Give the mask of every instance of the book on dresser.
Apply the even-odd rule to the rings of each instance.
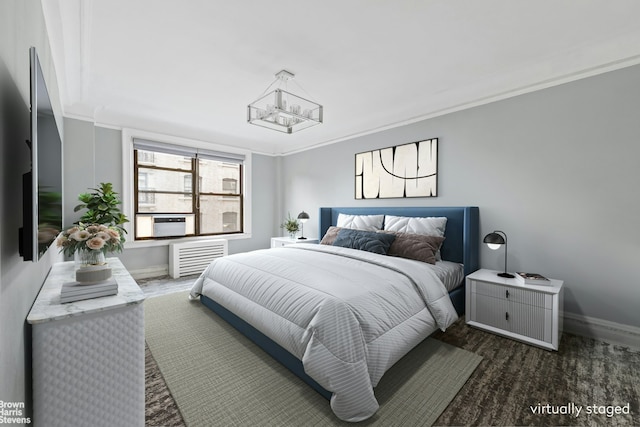
[[[66,303],[105,296],[114,295],[118,293],[118,285],[114,277],[102,282],[91,284],[82,284],[78,282],[67,282],[62,285],[60,296],[60,303]]]
[[[551,285],[551,281],[547,278],[542,275],[537,273],[517,272],[515,277],[522,283],[532,285],[540,285],[547,286]]]

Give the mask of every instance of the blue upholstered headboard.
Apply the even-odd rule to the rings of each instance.
[[[387,215],[421,217],[448,217],[445,234],[446,238],[441,248],[442,259],[464,264],[465,275],[469,274],[479,268],[479,207],[332,207],[321,207],[320,212],[320,236],[323,236],[331,225],[336,225],[338,214],[342,213],[352,215],[378,215],[383,214]]]

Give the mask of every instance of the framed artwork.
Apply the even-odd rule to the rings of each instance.
[[[355,154],[355,199],[403,198],[416,197],[437,197],[437,165],[438,137],[426,140]]]

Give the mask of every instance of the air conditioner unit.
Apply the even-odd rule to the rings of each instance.
[[[186,217],[177,215],[154,215],[153,220],[153,228],[154,230],[153,237],[161,237],[186,236]]]

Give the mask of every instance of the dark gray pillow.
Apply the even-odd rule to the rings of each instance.
[[[395,238],[387,253],[389,255],[420,261],[432,264],[436,264],[436,253],[440,248],[445,237],[421,235],[405,233],[396,233]]]
[[[391,234],[379,233],[371,231],[367,231],[342,228],[339,232],[332,246],[337,246],[361,250],[379,254],[386,255],[389,248],[395,239],[395,235]]]

